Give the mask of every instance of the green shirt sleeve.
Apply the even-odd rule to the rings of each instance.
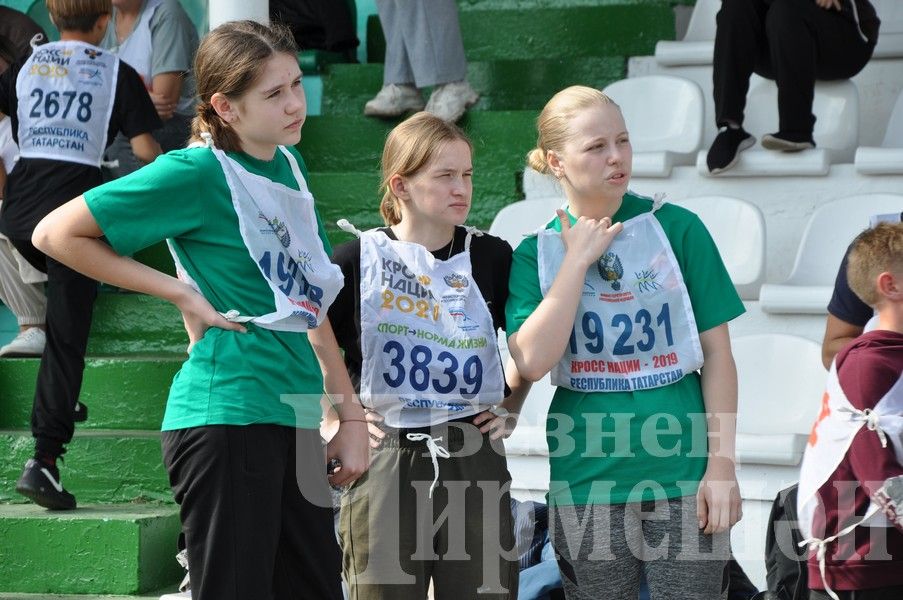
[[[88,207],[108,241],[116,252],[123,255],[129,255],[165,239],[183,236],[201,227],[204,222],[203,198],[205,194],[201,187],[198,175],[200,171],[191,155],[192,150],[181,150],[162,155],[152,163],[135,172],[86,192],[84,196]],[[192,198],[196,201],[185,201]]]
[[[509,294],[505,309],[506,323],[506,332],[508,337],[517,332],[522,324],[532,313],[543,299],[539,278],[538,267],[538,241],[536,236],[530,236],[522,240],[513,254],[509,280]]]
[[[667,205],[660,210],[679,211],[685,213],[681,227],[669,228],[668,235],[685,281],[696,321],[697,330],[701,333],[734,319],[746,310],[732,282],[715,243],[701,220],[693,213],[672,205]]]

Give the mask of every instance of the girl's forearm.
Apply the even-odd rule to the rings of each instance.
[[[308,331],[308,338],[319,361],[324,381],[324,389],[340,421],[364,419],[364,411],[355,392],[346,368],[328,317],[319,327]]]
[[[51,212],[36,227],[32,237],[35,247],[56,260],[93,279],[113,285],[165,299],[177,305],[190,291],[187,285],[177,279],[115,252],[111,247],[98,239],[103,234],[87,207],[83,198],[79,197]]]
[[[705,362],[701,372],[701,383],[705,409],[707,414],[707,422],[710,458],[723,458],[735,462],[737,401],[738,389],[736,367],[731,351],[727,323],[710,330],[702,333],[700,337],[705,355]]]

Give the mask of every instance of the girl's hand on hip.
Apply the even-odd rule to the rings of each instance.
[[[697,514],[699,527],[706,534],[712,534],[727,531],[742,518],[742,503],[733,462],[725,458],[709,457],[708,467],[700,483],[697,495]]]
[[[581,263],[585,263],[587,267],[600,258],[610,245],[614,238],[622,231],[623,227],[621,223],[612,223],[610,218],[594,219],[583,217],[578,218],[577,222],[571,225],[569,217],[564,210],[558,208],[557,213],[561,226],[561,237],[566,250],[566,260],[573,260]]]
[[[247,329],[240,324],[229,321],[218,312],[214,308],[202,295],[186,284],[186,291],[182,298],[177,304],[182,316],[184,325],[189,337],[188,353],[190,353],[193,347],[204,335],[207,330],[212,327],[217,327],[222,329],[246,333]]]

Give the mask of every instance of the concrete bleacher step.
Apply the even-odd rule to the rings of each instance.
[[[77,427],[75,436],[67,447],[69,451],[59,465],[61,478],[67,490],[74,494],[80,504],[133,502],[137,500],[169,503],[173,501],[162,457],[159,432],[119,430],[81,430]],[[0,454],[6,458],[0,463],[0,503],[21,503],[27,500],[15,492],[15,485],[28,458],[33,455],[34,443],[30,430],[0,430]],[[0,590],[8,590],[0,584]]]
[[[129,293],[101,292],[97,298],[88,346],[88,356],[121,356],[174,355],[184,358],[188,340],[178,308],[168,302],[148,295]]]
[[[183,573],[174,558],[180,526],[177,507],[169,505],[139,504],[86,506],[74,511],[52,512],[33,505],[0,505],[0,566],[0,599],[48,598],[48,594],[116,594],[129,596],[160,589],[178,582]]]
[[[168,355],[122,358],[88,358],[79,400],[89,408],[89,420],[78,425],[79,429],[159,430],[170,385],[183,360],[178,357]],[[0,362],[0,429],[27,429],[29,425],[39,359],[5,359]]]
[[[479,61],[503,59],[537,59],[651,54],[658,39],[674,39],[675,32],[672,2],[667,0],[561,0],[553,3],[546,0],[460,0],[458,4],[460,26],[468,61]],[[379,42],[371,34],[380,32],[379,28],[370,26],[368,32],[369,62],[380,62]]]
[[[602,88],[626,76],[626,59],[622,56],[592,56],[586,57],[527,60],[503,60],[468,63],[468,81],[482,95],[471,111],[540,109],[554,93],[568,86],[578,84]],[[383,68],[381,64],[338,64],[329,66],[323,79],[324,95],[322,105],[323,114],[361,114],[365,103],[381,88],[383,80]]]

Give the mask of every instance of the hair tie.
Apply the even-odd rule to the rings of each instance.
[[[213,138],[212,134],[206,131],[200,133],[201,138],[204,142],[207,148],[213,148]]]

